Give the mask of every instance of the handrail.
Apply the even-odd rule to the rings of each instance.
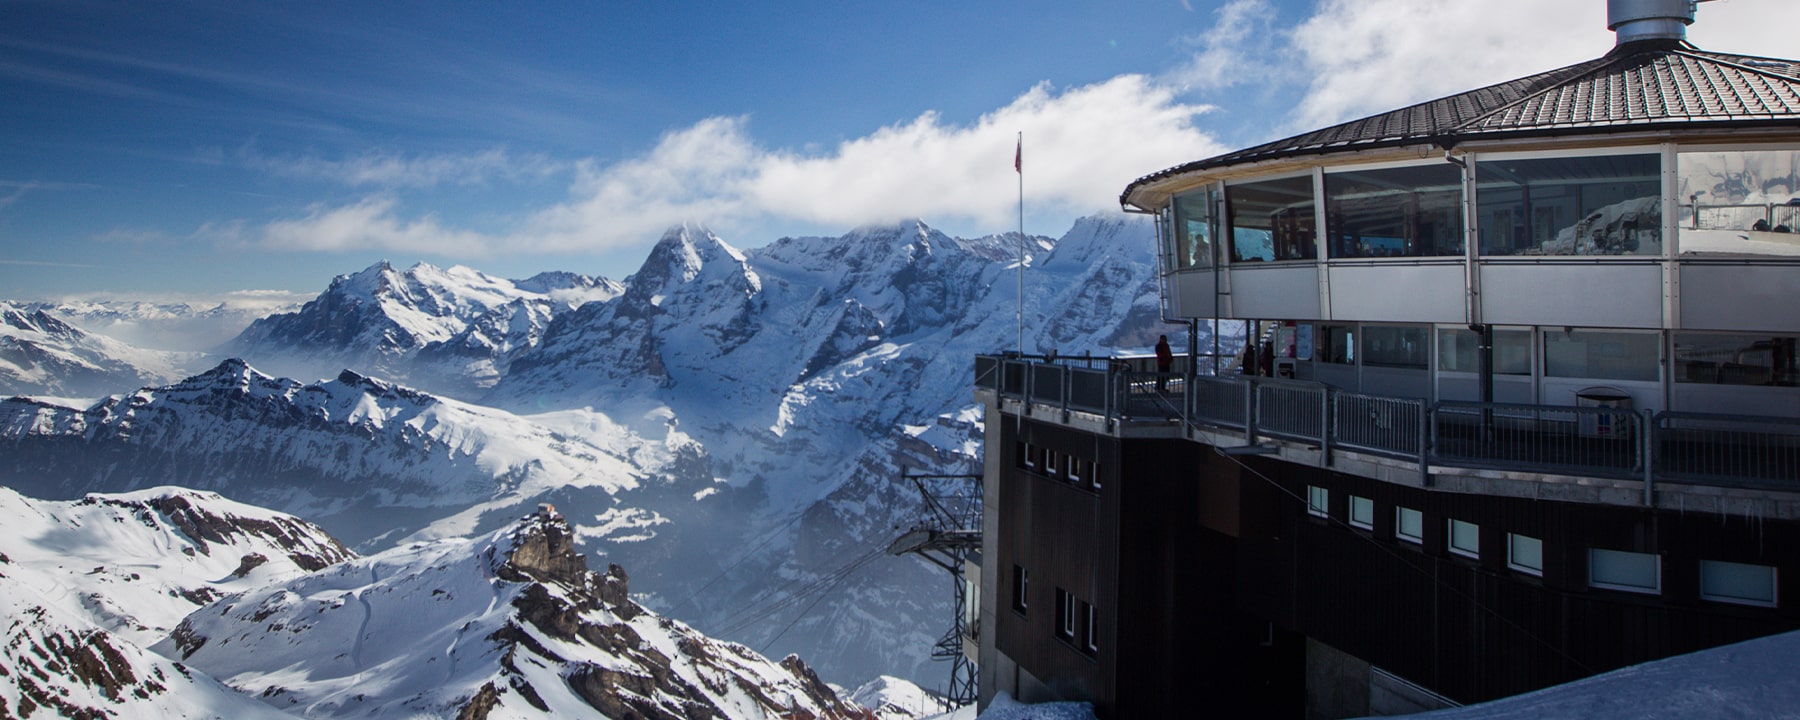
[[[1614,408],[1426,400],[1348,392],[1317,382],[1248,376],[1218,377],[1181,373],[1141,372],[1115,358],[1076,358],[1081,367],[1057,357],[1040,364],[1019,356],[983,356],[976,358],[976,386],[1025,402],[1022,412],[1029,414],[1032,403],[1102,415],[1110,422],[1177,421],[1184,427],[1220,429],[1244,433],[1246,446],[1270,437],[1315,445],[1323,463],[1329,463],[1336,448],[1415,462],[1428,482],[1431,466],[1495,469],[1642,480],[1646,506],[1654,501],[1654,484],[1659,479],[1706,485],[1800,490],[1800,419]]]

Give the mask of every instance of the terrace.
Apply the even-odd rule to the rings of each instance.
[[[1168,438],[1203,442],[1230,456],[1263,455],[1388,481],[1449,491],[1800,518],[1800,419],[1610,408],[1426,400],[1348,392],[1323,383],[1242,375],[1191,374],[1183,367],[1159,379],[1149,358],[980,355],[974,366],[977,396],[1001,412],[1122,438]]]

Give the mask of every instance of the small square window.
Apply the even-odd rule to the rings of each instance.
[[[1367,530],[1372,530],[1374,521],[1374,503],[1372,499],[1351,495],[1349,506],[1349,524],[1355,527]]]
[[[1722,561],[1702,560],[1700,564],[1701,598],[1708,600],[1722,602],[1770,607],[1777,606],[1777,571],[1775,567]]]
[[[1450,518],[1448,522],[1449,535],[1448,548],[1453,554],[1479,559],[1479,528],[1477,524]]]
[[[1395,533],[1397,538],[1414,543],[1423,543],[1423,516],[1420,511],[1403,507],[1396,507],[1396,514]]]
[[[1589,553],[1589,567],[1590,587],[1650,594],[1660,594],[1660,556],[1653,554],[1592,548]]]
[[[1532,575],[1541,577],[1543,573],[1542,540],[1537,538],[1513,533],[1508,533],[1508,564],[1509,568]]]
[[[1307,509],[1309,514],[1320,517],[1329,517],[1329,491],[1325,488],[1308,485],[1307,490]]]

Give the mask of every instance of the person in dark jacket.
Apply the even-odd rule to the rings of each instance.
[[[1166,335],[1161,335],[1155,347],[1156,362],[1158,375],[1156,383],[1158,393],[1166,392],[1167,376],[1171,369],[1173,361],[1173,355],[1167,339]]]

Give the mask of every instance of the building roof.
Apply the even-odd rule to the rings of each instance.
[[[1121,204],[1131,205],[1133,192],[1160,180],[1193,172],[1290,157],[1421,144],[1450,148],[1467,141],[1535,136],[1592,134],[1680,127],[1736,128],[1800,123],[1800,61],[1706,52],[1680,40],[1653,40],[1622,44],[1601,58],[1466,92],[1170,168],[1135,180],[1121,196]]]

